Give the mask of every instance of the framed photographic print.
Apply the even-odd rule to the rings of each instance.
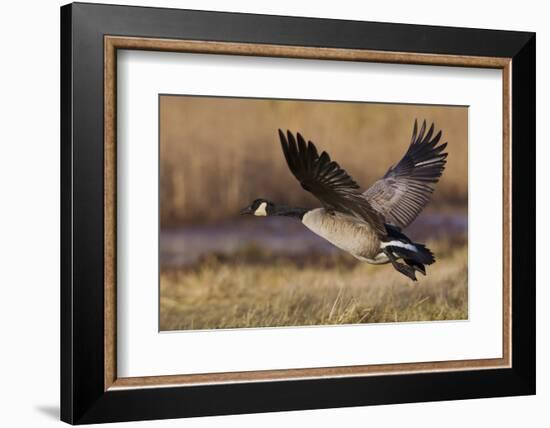
[[[61,8],[61,165],[62,216],[61,351],[62,420],[74,424],[535,394],[535,35],[531,33],[75,3]]]

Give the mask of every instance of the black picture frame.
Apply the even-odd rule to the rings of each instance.
[[[75,3],[61,7],[61,420],[75,424],[340,407],[535,394],[535,33],[305,18]],[[502,57],[512,58],[512,271],[512,368],[439,372],[374,376],[118,390],[104,390],[104,294],[104,234],[103,67],[105,35],[110,35],[359,49],[437,54]]]

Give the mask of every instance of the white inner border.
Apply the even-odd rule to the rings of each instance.
[[[117,246],[117,376],[124,377],[377,364],[491,358],[502,358],[502,71],[487,69],[229,56],[118,50],[117,111],[118,181]],[[411,103],[469,105],[469,320],[439,322],[197,331],[158,333],[158,292],[158,93]]]

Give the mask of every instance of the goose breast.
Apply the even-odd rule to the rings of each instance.
[[[369,224],[353,217],[337,212],[329,212],[323,208],[317,208],[306,213],[303,217],[302,221],[305,226],[313,232],[330,242],[337,247],[361,259],[374,259],[380,252],[380,241],[375,231],[371,228]]]

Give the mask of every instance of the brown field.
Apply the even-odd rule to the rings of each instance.
[[[439,259],[433,266],[428,267],[428,275],[415,283],[395,272],[390,265],[374,266],[357,262],[350,256],[340,253],[330,256],[311,255],[298,263],[295,258],[275,257],[256,247],[244,248],[230,258],[210,256],[192,268],[164,268],[161,273],[160,330],[171,330],[343,324],[467,319],[467,249],[465,245],[430,242]]]
[[[169,96],[161,96],[161,133],[160,137],[161,175],[161,223],[163,227],[196,222],[215,221],[237,215],[240,208],[258,196],[289,205],[308,206],[318,205],[318,201],[303,191],[289,171],[283,158],[277,134],[278,128],[300,132],[315,143],[320,150],[326,150],[365,188],[385,173],[389,166],[399,161],[408,147],[415,118],[435,122],[436,127],[443,130],[442,140],[449,142],[449,163],[435,193],[430,208],[448,206],[461,208],[467,204],[467,108],[456,107],[353,103],[331,103]]]

